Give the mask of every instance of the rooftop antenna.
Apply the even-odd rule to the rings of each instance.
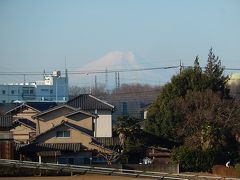
[[[66,76],[65,82],[68,83],[68,77],[67,64],[66,55],[65,57],[65,78]]]

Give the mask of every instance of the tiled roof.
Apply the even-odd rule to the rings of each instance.
[[[0,103],[0,113],[4,114],[9,111],[15,108],[21,104],[15,103]]]
[[[0,103],[0,111],[5,114],[9,114],[22,109],[25,107],[31,108],[35,110],[41,112],[39,111],[44,111],[46,110],[54,107],[58,105],[54,102],[27,102],[25,103]]]
[[[58,105],[57,104],[56,102],[27,102],[26,104],[40,111],[44,111],[54,107]]]
[[[88,135],[91,136],[93,136],[93,131],[90,130],[77,125],[73,124],[69,122],[64,122],[66,126],[67,125],[69,127],[76,129],[81,132],[83,132]]]
[[[73,112],[77,111],[77,109],[71,106],[65,105],[58,105],[60,106],[56,106],[52,108],[46,110],[38,113],[38,114],[31,116],[34,118],[41,116],[53,111],[63,108],[63,107],[71,109]]]
[[[4,115],[6,116],[0,116],[0,127],[3,128],[8,128],[12,127],[13,121],[12,116],[8,116]]]
[[[84,114],[88,116],[90,116],[95,118],[99,117],[95,114],[94,114],[81,110],[77,110],[79,111],[72,112],[66,115],[65,116],[65,117],[69,117],[80,113],[80,114]]]
[[[117,137],[97,137],[96,140],[100,143],[105,145],[106,146],[119,146],[120,145],[119,138]]]
[[[68,101],[67,104],[71,106],[76,108],[80,108],[84,110],[108,110],[112,111],[114,110],[114,106],[108,103],[93,96],[88,94],[82,94]]]
[[[34,138],[34,141],[37,141],[38,138],[41,137],[46,134],[54,130],[59,127],[64,126],[66,126],[77,130],[84,133],[85,134],[91,137],[93,136],[93,131],[87,129],[77,125],[73,124],[69,122],[63,121],[62,123],[58,124],[59,125],[53,127],[42,133],[38,135]]]
[[[17,124],[22,124],[32,129],[36,129],[36,123],[35,123],[30,120],[25,118],[20,118],[22,119],[18,119],[14,122]]]
[[[27,145],[18,147],[16,148],[21,152],[33,152],[50,151],[56,150],[65,151],[72,151],[77,152],[85,149],[84,146],[80,143],[32,143]]]

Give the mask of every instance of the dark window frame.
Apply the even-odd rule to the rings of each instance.
[[[59,131],[56,131],[56,137],[59,138],[67,138],[71,137],[70,132],[69,130],[63,130]]]

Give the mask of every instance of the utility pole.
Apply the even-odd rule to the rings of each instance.
[[[107,90],[108,84],[108,71],[106,66],[105,75],[105,87]]]
[[[118,87],[117,78],[117,72],[115,72],[115,85],[116,91]]]
[[[118,88],[120,88],[120,73],[118,71],[118,75],[117,84]]]
[[[97,76],[95,74],[95,92],[97,89]]]
[[[181,60],[180,61],[179,69],[180,75],[182,72],[182,70],[183,68]]]

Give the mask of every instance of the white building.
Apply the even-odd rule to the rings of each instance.
[[[67,70],[66,72],[66,76],[62,77],[60,71],[53,71],[53,73],[51,74],[45,74],[43,80],[41,81],[32,82],[28,83],[12,83],[4,84],[0,85],[0,103],[7,103],[19,101],[27,102],[32,101],[49,101],[64,102],[68,101],[69,96],[68,95],[68,81]]]
[[[235,73],[231,75],[230,76],[228,82],[229,83],[227,83],[230,89],[230,92],[231,96],[236,97],[238,97],[239,99],[240,95],[240,73]]]

